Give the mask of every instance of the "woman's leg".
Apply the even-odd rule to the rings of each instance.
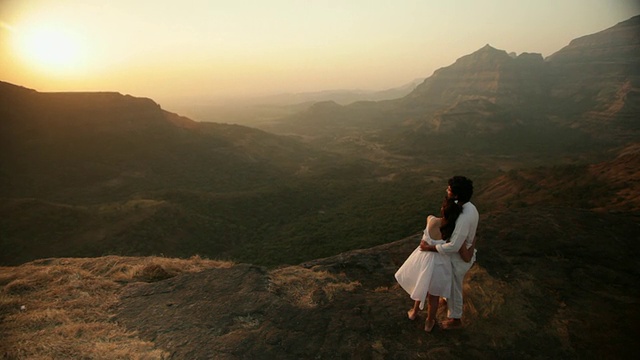
[[[436,321],[437,312],[439,303],[439,297],[429,294],[427,295],[428,307],[428,314],[427,319],[425,325],[425,330],[430,333],[435,325]]]
[[[407,313],[410,320],[414,320],[417,316],[419,309],[420,301],[416,300],[412,309],[410,309]]]

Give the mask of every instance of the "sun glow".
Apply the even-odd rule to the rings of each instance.
[[[81,70],[83,61],[83,55],[81,43],[79,38],[73,34],[60,28],[52,26],[42,26],[18,31],[14,31],[17,42],[17,49],[21,57],[33,67],[42,72],[59,75],[76,73]]]

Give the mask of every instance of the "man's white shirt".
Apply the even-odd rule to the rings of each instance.
[[[455,229],[447,243],[436,245],[436,249],[440,254],[450,255],[453,253],[457,253],[463,244],[468,248],[471,246],[476,235],[476,232],[479,220],[479,214],[475,206],[470,201],[462,205],[462,212],[456,221]]]

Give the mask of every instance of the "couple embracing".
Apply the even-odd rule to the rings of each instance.
[[[473,182],[464,176],[455,176],[448,180],[447,195],[442,204],[440,217],[429,215],[421,242],[396,273],[395,277],[401,286],[414,301],[414,307],[408,311],[408,318],[414,321],[419,310],[423,309],[426,301],[428,314],[425,324],[425,330],[430,333],[436,324],[436,316],[440,298],[446,299],[448,311],[448,319],[439,325],[444,329],[460,328],[463,308],[463,279],[475,261],[475,238],[479,217],[477,209],[470,201],[473,191]]]

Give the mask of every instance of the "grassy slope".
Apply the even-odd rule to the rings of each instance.
[[[195,272],[214,267],[230,267],[232,263],[202,259],[196,257],[186,260],[153,257],[131,258],[109,256],[98,258],[61,258],[40,260],[17,267],[0,267],[0,338],[0,351],[6,359],[52,359],[75,358],[114,359],[159,359],[167,357],[166,351],[155,348],[154,344],[140,339],[132,332],[120,325],[111,321],[111,307],[118,302],[120,289],[127,284],[138,281],[156,281],[182,273]]]

